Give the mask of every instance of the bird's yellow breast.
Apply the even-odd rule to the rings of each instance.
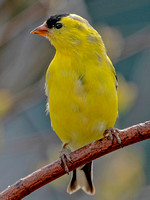
[[[51,123],[53,128],[63,143],[69,143],[69,146],[75,149],[85,145],[102,137],[105,130],[113,126],[116,120],[118,108],[117,92],[115,86],[115,77],[114,73],[112,69],[113,67],[110,61],[107,57],[99,58],[100,57],[90,58],[88,56],[86,60],[84,56],[77,54],[71,57],[71,56],[66,54],[56,53],[54,58],[47,71],[46,78],[47,88],[49,99],[49,104]]]

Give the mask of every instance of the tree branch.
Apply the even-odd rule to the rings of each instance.
[[[115,137],[113,142],[107,138],[106,137],[98,141],[92,143],[86,146],[71,153],[70,156],[73,163],[72,163],[68,161],[67,164],[69,168],[70,172],[71,171],[97,158],[105,155],[116,150],[121,148],[150,138],[150,121],[146,121],[148,122],[138,124],[134,126],[121,130],[120,131],[121,134],[119,135],[122,141],[122,145],[120,146],[117,142],[116,138]],[[0,199],[3,200],[9,199],[10,200],[16,200],[21,199],[39,188],[52,181],[58,178],[66,173],[63,167],[61,166],[59,161],[58,160],[46,166],[19,180],[11,186],[10,185],[7,189],[0,193]]]

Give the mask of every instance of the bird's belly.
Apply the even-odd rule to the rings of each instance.
[[[51,85],[51,88],[49,102],[51,123],[53,128],[63,143],[69,143],[70,148],[76,149],[90,143],[103,137],[103,132],[108,128],[114,125],[116,120],[118,107],[117,102],[117,97],[116,90],[112,90],[112,88],[109,88],[102,92],[96,92],[95,88],[88,91],[83,88],[81,88],[76,91],[74,84],[69,84],[64,82],[63,84],[58,87]]]

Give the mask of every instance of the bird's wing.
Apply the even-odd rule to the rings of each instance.
[[[116,72],[114,67],[111,61],[108,56],[107,57],[109,61],[110,65],[109,65],[111,70],[115,77],[115,81],[116,79],[115,83],[116,89],[118,88],[118,80]]]

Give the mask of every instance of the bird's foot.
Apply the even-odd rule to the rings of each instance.
[[[109,136],[112,141],[113,141],[114,137],[115,136],[117,140],[117,141],[121,146],[121,140],[119,136],[120,132],[119,129],[111,127],[104,132],[104,136]]]
[[[64,168],[67,173],[69,173],[69,169],[67,165],[66,160],[70,161],[71,162],[72,162],[71,157],[70,159],[69,153],[66,152],[66,146],[69,144],[67,143],[65,144],[64,144],[60,152],[59,157],[60,164],[63,165]]]

